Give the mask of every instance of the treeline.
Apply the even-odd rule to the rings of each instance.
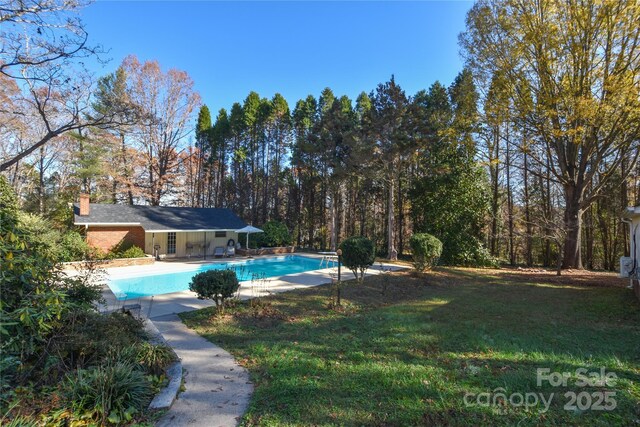
[[[463,70],[448,88],[437,82],[409,97],[392,78],[369,93],[362,92],[355,101],[326,89],[317,98],[311,95],[296,102],[292,110],[280,93],[269,99],[252,92],[243,100],[212,116],[206,105],[199,109],[192,145],[183,147],[160,132],[153,137],[144,118],[153,108],[166,109],[164,100],[147,105],[139,98],[140,82],[163,75],[156,62],[140,63],[132,56],[112,75],[101,79],[97,108],[108,108],[110,102],[128,102],[141,122],[70,134],[39,154],[28,168],[35,172],[24,196],[26,209],[62,218],[69,213],[65,205],[81,191],[91,192],[93,201],[112,203],[165,204],[199,207],[228,207],[256,226],[271,220],[282,221],[291,232],[296,246],[317,249],[333,249],[347,236],[364,235],[374,239],[379,256],[409,253],[408,238],[415,232],[429,232],[444,241],[443,262],[466,265],[491,265],[501,261],[514,265],[556,266],[566,236],[563,218],[564,199],[561,187],[552,175],[551,158],[523,132],[520,122],[511,115],[508,102],[494,85],[487,94],[477,91],[471,71]],[[582,233],[586,267],[615,269],[618,257],[628,250],[628,232],[620,218],[623,208],[636,200],[637,185],[629,180],[637,180],[634,152],[619,166],[598,199],[586,211]],[[184,137],[189,120],[185,117],[179,127]],[[40,166],[52,164],[53,174]]]
[[[374,240],[381,256],[407,253],[408,239],[414,231],[432,232],[445,242],[444,260],[453,263],[471,264],[491,262],[483,246],[488,186],[482,169],[476,160],[477,95],[470,72],[464,70],[448,88],[437,82],[428,89],[409,97],[393,78],[368,93],[362,92],[355,101],[326,89],[317,98],[311,95],[291,107],[279,93],[269,100],[252,91],[243,102],[219,111],[213,119],[206,105],[200,108],[192,145],[182,146],[189,110],[197,98],[186,75],[174,70],[164,74],[156,62],[141,63],[134,57],[128,57],[115,73],[100,79],[94,109],[105,112],[111,109],[127,112],[121,122],[102,129],[95,127],[69,133],[43,148],[27,162],[18,162],[11,169],[26,209],[62,219],[69,211],[65,204],[82,192],[90,193],[94,202],[176,205],[231,208],[249,222],[260,225],[272,219],[286,223],[297,246],[320,249],[334,248],[348,235],[366,235]]]
[[[638,204],[638,160],[640,136],[640,12],[635,1],[570,3],[553,0],[526,4],[513,0],[482,0],[475,3],[467,15],[467,30],[459,37],[466,64],[473,72],[482,96],[483,110],[480,152],[488,165],[491,184],[491,206],[488,227],[488,244],[492,253],[511,262],[552,264],[554,257],[564,268],[597,268],[614,269],[619,256],[628,252],[627,230],[621,219],[625,206]]]
[[[429,88],[408,96],[393,78],[353,99],[333,93],[329,88],[291,104],[278,93],[269,100],[252,91],[244,100],[212,114],[200,100],[187,73],[177,70],[163,71],[157,62],[126,58],[116,72],[97,81],[97,91],[72,71],[78,42],[67,38],[59,49],[40,51],[43,61],[27,60],[0,65],[4,109],[0,109],[1,167],[20,196],[24,207],[63,222],[70,212],[66,204],[87,191],[96,202],[228,207],[256,226],[273,219],[285,223],[299,247],[332,249],[348,235],[364,235],[374,240],[380,255],[406,254],[411,233],[431,233],[444,242],[442,262],[482,266],[500,261],[515,265],[534,265],[615,269],[618,257],[629,252],[628,229],[621,219],[625,206],[639,204],[640,78],[640,11],[632,0],[587,6],[553,1],[527,6],[512,0],[482,0],[475,3],[467,17],[467,30],[459,37],[466,66],[449,87],[434,82]],[[62,68],[56,52],[66,46],[69,53]],[[26,90],[15,82],[23,78],[38,90]],[[30,36],[47,38],[34,27]],[[78,24],[72,22],[66,30],[74,32]],[[12,47],[22,53],[22,43]]]
[[[262,224],[269,220],[283,221],[292,232],[296,246],[317,248],[333,248],[348,235],[365,235],[373,238],[381,255],[406,252],[408,238],[414,230],[429,231],[445,239],[447,259],[452,262],[472,263],[488,259],[482,248],[482,232],[486,205],[484,175],[475,160],[476,148],[473,135],[477,125],[477,96],[470,73],[464,71],[448,89],[437,82],[428,89],[408,97],[393,78],[369,93],[362,92],[355,101],[345,96],[338,96],[326,87],[317,99],[313,95],[297,101],[292,110],[281,94],[267,100],[252,91],[242,103],[235,103],[229,111],[221,109],[213,120],[206,106],[200,110],[192,159],[186,168],[185,183],[191,190],[184,203],[195,206],[229,207],[254,224]]]

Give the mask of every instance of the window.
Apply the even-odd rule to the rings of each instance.
[[[215,237],[218,238],[226,238],[227,236],[227,232],[225,231],[215,231]]]
[[[176,252],[176,233],[174,232],[169,232],[167,236],[167,254],[175,254]]]

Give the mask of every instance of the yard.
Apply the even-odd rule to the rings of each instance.
[[[383,296],[384,278],[368,277],[362,286],[350,281],[343,290],[342,308],[329,309],[330,288],[326,286],[275,295],[255,302],[237,303],[220,318],[210,308],[182,315],[186,324],[229,351],[251,372],[256,387],[244,425],[615,425],[640,425],[640,305],[623,281],[608,273],[568,272],[561,278],[544,271],[440,269],[421,276],[406,271],[389,276]],[[600,372],[601,367],[617,376],[616,384],[579,386],[576,372],[580,368]],[[548,380],[537,385],[537,368],[548,368],[549,372],[571,372],[566,386],[551,386]],[[613,410],[584,409],[586,402],[596,404],[602,391],[616,402]],[[571,392],[584,396],[572,403]],[[543,402],[550,402],[548,412]]]

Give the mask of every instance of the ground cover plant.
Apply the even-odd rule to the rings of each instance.
[[[60,264],[63,258],[50,241],[43,238],[42,218],[32,216],[27,223],[20,214],[15,196],[0,175],[0,362],[0,424],[27,425],[125,425],[145,419],[150,415],[143,411],[164,381],[164,371],[173,359],[173,353],[164,346],[153,346],[149,343],[141,321],[123,313],[100,314],[95,305],[101,297],[100,272],[93,263],[87,263],[81,274],[71,277],[62,272]]]
[[[548,271],[489,270],[439,268],[427,274],[405,272],[389,275],[386,295],[381,294],[383,277],[368,277],[361,286],[349,283],[343,288],[343,305],[329,310],[330,287],[320,287],[264,297],[258,310],[249,304],[237,304],[221,318],[211,308],[181,315],[186,323],[208,339],[228,349],[251,372],[256,388],[243,425],[521,425],[634,425],[640,417],[640,305],[621,280],[610,274],[573,271],[559,277]],[[613,411],[565,410],[567,391],[594,393],[604,390],[615,392],[616,407]],[[574,372],[581,367],[596,371],[602,367],[619,377],[612,387],[577,387]],[[499,396],[530,392],[555,395],[546,413],[542,404],[534,407],[513,406]],[[548,368],[552,372],[572,372],[567,386],[553,387],[546,382],[537,387],[536,368]],[[477,403],[477,396],[485,392],[497,397],[495,405],[484,406]]]

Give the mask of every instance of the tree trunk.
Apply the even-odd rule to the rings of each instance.
[[[564,245],[564,254],[562,267],[566,269],[582,269],[581,248],[581,236],[582,216],[583,212],[580,206],[580,202],[577,196],[579,190],[570,187],[565,189],[566,203],[564,218],[565,234]]]
[[[514,214],[513,197],[511,185],[511,155],[509,135],[509,128],[507,124],[506,133],[506,141],[505,145],[506,161],[505,168],[506,166],[506,182],[507,198],[508,218],[509,240],[509,255],[510,265],[513,266],[516,264],[515,239],[514,234]]]
[[[44,146],[41,146],[39,150],[40,153],[38,173],[38,207],[40,215],[44,215],[44,201],[45,195],[44,174],[45,174],[44,167],[45,169],[44,162],[45,153],[44,150]]]
[[[398,177],[398,193],[397,197],[398,211],[398,253],[402,255],[404,248],[404,237],[403,239],[404,231],[404,205],[402,183],[402,177]]]
[[[624,222],[620,221],[619,225],[620,227],[620,233],[622,238],[623,254],[625,256],[629,256],[629,242],[628,240],[629,236],[626,230]],[[626,179],[622,181],[621,192],[621,202],[622,207],[626,208],[629,204],[628,195],[628,180]],[[621,162],[621,172],[622,176],[625,176],[626,170],[626,161]]]
[[[585,264],[588,269],[594,269],[594,234],[593,213],[593,209],[594,208],[590,207],[584,211],[584,227],[585,249]]]
[[[543,201],[545,216],[548,222],[550,222],[552,214],[553,206],[552,208],[551,185],[550,172],[551,168],[550,161],[549,157],[547,155],[546,161],[545,186],[542,188],[545,188],[545,195],[543,195]],[[551,239],[548,237],[546,237],[545,248],[545,259],[544,266],[552,266],[551,253]],[[544,230],[544,235],[549,236],[552,231],[548,225],[545,225]]]
[[[495,257],[499,256],[498,239],[498,220],[499,198],[499,127],[494,127],[494,139],[493,146],[489,148],[489,165],[492,190],[491,213],[491,227],[490,250],[491,255]]]
[[[395,237],[394,228],[394,186],[393,171],[390,175],[388,186],[388,198],[387,202],[388,216],[387,220],[388,246],[388,251],[387,255],[390,260],[397,260],[397,255],[394,244]]]
[[[528,172],[529,165],[528,164],[528,147],[525,147],[524,154],[524,196],[525,212],[526,234],[525,256],[526,264],[529,267],[533,265],[533,260],[532,247],[533,245],[531,217],[530,212],[529,181]]]
[[[330,251],[336,251],[337,241],[337,205],[336,201],[337,195],[337,190],[333,190],[330,199],[330,222],[329,220],[330,226]]]
[[[128,201],[129,205],[134,205],[131,174],[128,166],[126,141],[124,132],[120,132],[122,164],[123,170],[122,170],[125,181],[126,179],[127,193]]]

